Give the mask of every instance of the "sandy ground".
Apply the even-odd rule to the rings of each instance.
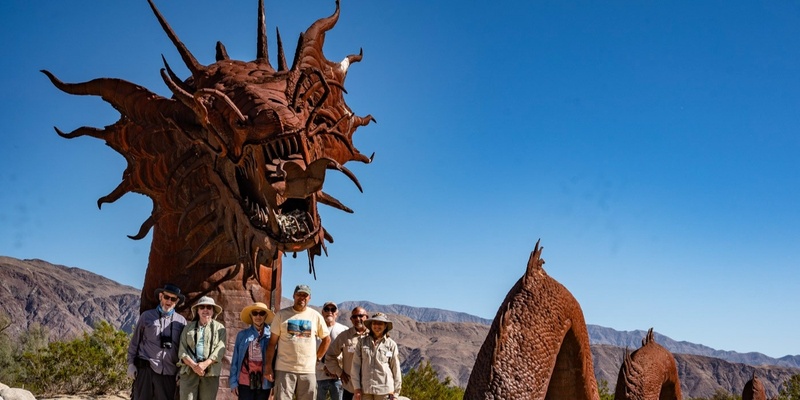
[[[54,397],[42,397],[37,399],[42,400],[129,400],[130,398],[128,394],[124,393],[120,393],[116,395],[104,395],[100,396],[86,395],[66,395]]]

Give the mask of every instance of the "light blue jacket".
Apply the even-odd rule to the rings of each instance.
[[[246,329],[241,331],[237,335],[231,360],[229,382],[230,388],[233,389],[239,386],[238,380],[240,372],[249,344],[258,337],[259,334],[257,329],[252,325]],[[261,339],[260,343],[262,350],[262,360],[266,360],[266,353],[267,347],[270,337],[270,329],[269,325],[264,325],[264,334]],[[262,378],[262,388],[272,388],[273,384],[264,377]]]

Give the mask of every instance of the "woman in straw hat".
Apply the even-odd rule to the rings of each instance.
[[[355,390],[354,400],[378,400],[395,399],[400,393],[402,381],[398,347],[395,341],[389,337],[388,332],[392,329],[393,324],[384,313],[377,313],[363,323],[369,330],[369,334],[359,339],[358,346],[356,347],[350,374]]]
[[[241,312],[240,319],[250,327],[241,331],[237,335],[231,360],[229,383],[232,392],[241,400],[268,400],[273,383],[265,378],[263,374],[267,347],[270,337],[270,325],[275,314],[263,302],[256,302],[244,308]]]
[[[179,391],[181,400],[210,400],[216,398],[222,366],[221,362],[225,353],[226,333],[224,325],[215,319],[223,310],[211,297],[203,296],[191,307],[191,311],[193,320],[186,325],[181,334],[179,349],[180,366]]]

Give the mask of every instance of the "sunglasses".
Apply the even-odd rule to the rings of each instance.
[[[323,308],[323,311],[328,312],[336,312],[337,310],[337,308],[335,307],[327,307]]]
[[[251,314],[253,316],[264,316],[268,313],[265,311],[252,311]]]
[[[210,310],[214,309],[214,307],[210,305],[201,305],[197,307],[197,308],[201,310]]]
[[[365,318],[369,317],[365,314],[355,314],[350,317],[351,319],[358,318]]]
[[[162,294],[163,299],[170,301],[170,302],[174,302],[178,301],[179,298],[177,296],[173,296],[164,294]]]

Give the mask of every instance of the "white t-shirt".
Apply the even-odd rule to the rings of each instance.
[[[312,308],[307,308],[301,312],[297,312],[291,307],[287,307],[277,313],[270,326],[271,333],[279,335],[276,359],[274,370],[303,374],[314,374],[317,362],[316,353],[317,338],[326,338],[330,333],[321,314]]]

